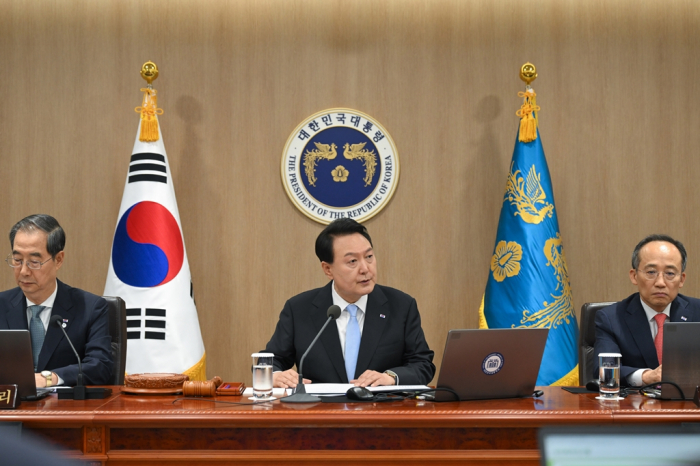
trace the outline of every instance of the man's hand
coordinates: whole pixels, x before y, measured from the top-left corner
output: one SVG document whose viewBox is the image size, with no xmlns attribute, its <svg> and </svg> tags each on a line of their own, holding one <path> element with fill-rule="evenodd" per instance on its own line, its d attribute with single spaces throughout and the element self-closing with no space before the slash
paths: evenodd
<svg viewBox="0 0 700 466">
<path fill-rule="evenodd" d="M 39 388 L 45 388 L 46 386 L 46 378 L 44 377 L 39 373 L 35 373 L 35 379 L 36 387 Z M 52 386 L 54 386 L 58 384 L 58 377 L 56 373 L 52 372 Z"/>
<path fill-rule="evenodd" d="M 282 388 L 293 388 L 297 386 L 299 375 L 295 370 L 291 369 L 286 371 L 273 373 L 273 387 Z M 303 379 L 303 384 L 311 383 L 311 380 L 307 379 Z"/>
<path fill-rule="evenodd" d="M 385 373 L 381 373 L 371 370 L 367 370 L 357 379 L 350 382 L 357 386 L 363 387 L 372 386 L 372 387 L 394 385 L 395 381 L 393 377 Z"/>
<path fill-rule="evenodd" d="M 662 366 L 660 365 L 654 370 L 647 370 L 642 373 L 642 382 L 646 385 L 660 382 L 662 379 Z"/>
</svg>

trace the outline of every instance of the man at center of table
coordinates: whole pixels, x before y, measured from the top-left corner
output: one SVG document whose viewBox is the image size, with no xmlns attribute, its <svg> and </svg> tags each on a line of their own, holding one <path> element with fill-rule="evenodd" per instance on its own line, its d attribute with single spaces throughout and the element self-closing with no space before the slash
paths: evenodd
<svg viewBox="0 0 700 466">
<path fill-rule="evenodd" d="M 420 317 L 415 299 L 398 290 L 376 284 L 376 260 L 371 239 L 365 227 L 351 219 L 339 219 L 328 225 L 316 239 L 316 252 L 324 273 L 331 281 L 324 287 L 308 291 L 289 299 L 282 310 L 276 329 L 265 350 L 275 355 L 273 382 L 275 387 L 295 388 L 299 375 L 292 367 L 299 364 L 301 357 L 325 322 L 327 309 L 335 303 L 343 311 L 337 321 L 337 329 L 332 325 L 325 329 L 318 341 L 306 357 L 303 367 L 304 383 L 351 383 L 361 386 L 428 384 L 434 376 L 435 367 L 432 363 L 434 352 L 429 349 L 422 330 Z"/>
</svg>

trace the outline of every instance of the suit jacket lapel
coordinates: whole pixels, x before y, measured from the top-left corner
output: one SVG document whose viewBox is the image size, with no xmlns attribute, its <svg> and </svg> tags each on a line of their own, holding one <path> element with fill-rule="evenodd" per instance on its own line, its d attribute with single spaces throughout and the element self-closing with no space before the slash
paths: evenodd
<svg viewBox="0 0 700 466">
<path fill-rule="evenodd" d="M 627 312 L 625 316 L 625 321 L 631 334 L 637 345 L 648 367 L 654 369 L 659 365 L 657 356 L 648 321 L 644 310 L 641 303 L 641 299 L 638 294 L 630 303 L 627 308 Z"/>
<path fill-rule="evenodd" d="M 356 369 L 356 376 L 360 375 L 367 370 L 386 327 L 391 319 L 390 309 L 387 298 L 381 290 L 375 285 L 374 290 L 368 295 L 367 308 L 365 311 L 365 317 L 362 334 Z"/>
<path fill-rule="evenodd" d="M 51 316 L 60 315 L 67 321 L 65 330 L 70 333 L 70 326 L 74 318 L 74 311 L 73 306 L 69 298 L 68 290 L 68 286 L 57 280 L 58 291 L 51 312 Z M 61 340 L 65 338 L 62 330 L 55 324 L 49 324 L 38 362 L 38 370 L 41 371 L 47 364 L 51 356 L 55 351 Z"/>
<path fill-rule="evenodd" d="M 337 326 L 334 322 L 330 322 L 327 327 L 321 335 L 317 343 L 323 345 L 323 350 L 329 358 L 340 379 L 345 381 L 346 377 L 345 366 L 342 348 L 340 342 Z M 333 303 L 331 290 L 332 282 L 329 282 L 316 297 L 312 303 L 315 307 L 311 317 L 314 329 L 314 337 L 321 329 L 327 319 L 327 310 Z"/>
<path fill-rule="evenodd" d="M 6 318 L 9 329 L 29 329 L 28 324 L 28 320 L 26 312 L 26 299 L 21 289 L 17 288 L 17 294 L 10 299 L 11 307 L 6 314 Z"/>
<path fill-rule="evenodd" d="M 693 314 L 688 308 L 688 301 L 681 296 L 682 295 L 677 295 L 676 299 L 672 303 L 670 311 L 670 322 L 690 322 L 694 321 Z"/>
</svg>

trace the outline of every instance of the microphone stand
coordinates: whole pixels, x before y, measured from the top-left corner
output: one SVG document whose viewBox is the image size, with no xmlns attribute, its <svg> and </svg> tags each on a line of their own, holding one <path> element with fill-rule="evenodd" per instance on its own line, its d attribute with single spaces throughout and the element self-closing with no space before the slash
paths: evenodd
<svg viewBox="0 0 700 466">
<path fill-rule="evenodd" d="M 328 318 L 321 329 L 318 333 L 301 358 L 299 365 L 299 372 L 298 370 L 299 377 L 297 385 L 294 391 L 293 395 L 281 398 L 280 401 L 284 403 L 314 403 L 319 402 L 322 400 L 317 396 L 306 393 L 303 382 L 302 368 L 304 361 L 310 350 L 312 348 L 331 320 L 337 319 L 340 314 L 339 311 L 336 316 L 329 308 L 328 313 Z M 331 306 L 331 308 L 336 307 L 340 310 L 339 306 Z"/>
<path fill-rule="evenodd" d="M 62 317 L 59 315 L 55 315 L 50 319 L 53 321 L 59 326 L 64 334 L 78 361 L 78 369 L 77 382 L 76 386 L 71 389 L 61 390 L 57 390 L 59 399 L 71 399 L 75 400 L 96 399 L 103 399 L 108 397 L 112 393 L 112 389 L 99 387 L 87 387 L 83 385 L 83 377 L 82 364 L 79 355 L 62 325 Z"/>
</svg>

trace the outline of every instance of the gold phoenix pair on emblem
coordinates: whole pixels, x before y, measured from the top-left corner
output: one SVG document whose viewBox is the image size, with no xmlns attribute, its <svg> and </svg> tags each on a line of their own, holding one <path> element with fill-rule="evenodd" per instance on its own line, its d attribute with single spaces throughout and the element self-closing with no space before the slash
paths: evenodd
<svg viewBox="0 0 700 466">
<path fill-rule="evenodd" d="M 304 159 L 303 163 L 308 182 L 312 186 L 316 187 L 316 166 L 318 161 L 323 159 L 328 160 L 332 160 L 336 158 L 337 154 L 337 146 L 333 143 L 329 144 L 325 144 L 314 142 L 316 149 L 307 150 L 304 155 Z M 364 180 L 365 186 L 369 186 L 375 173 L 377 162 L 377 156 L 373 150 L 364 149 L 365 143 L 352 144 L 346 143 L 344 145 L 343 158 L 350 160 L 360 159 L 363 163 L 365 174 Z M 346 182 L 349 172 L 343 165 L 338 165 L 331 173 L 335 182 Z"/>
</svg>

